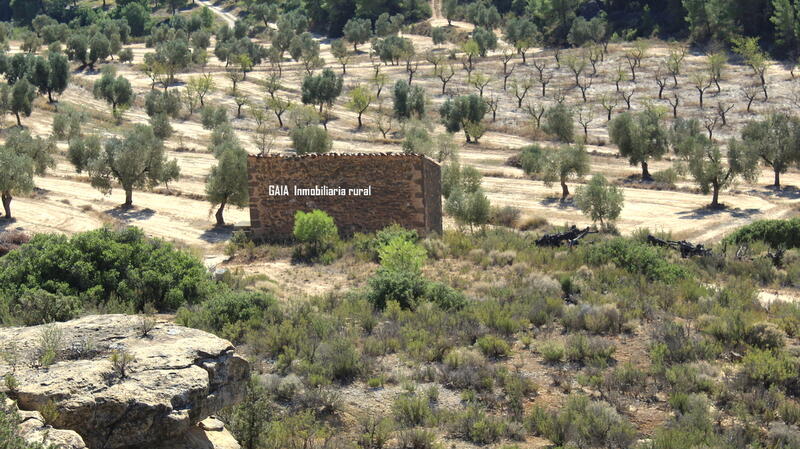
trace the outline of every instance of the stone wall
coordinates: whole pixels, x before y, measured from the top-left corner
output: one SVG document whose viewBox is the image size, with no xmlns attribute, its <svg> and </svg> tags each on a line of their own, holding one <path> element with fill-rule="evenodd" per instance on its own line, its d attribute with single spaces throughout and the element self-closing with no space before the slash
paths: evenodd
<svg viewBox="0 0 800 449">
<path fill-rule="evenodd" d="M 291 240 L 295 211 L 323 210 L 333 217 L 342 235 L 350 235 L 356 232 L 372 232 L 396 223 L 424 234 L 442 231 L 441 172 L 437 163 L 423 156 L 402 154 L 327 154 L 299 156 L 250 156 L 248 162 L 251 228 L 253 238 L 261 240 Z"/>
</svg>

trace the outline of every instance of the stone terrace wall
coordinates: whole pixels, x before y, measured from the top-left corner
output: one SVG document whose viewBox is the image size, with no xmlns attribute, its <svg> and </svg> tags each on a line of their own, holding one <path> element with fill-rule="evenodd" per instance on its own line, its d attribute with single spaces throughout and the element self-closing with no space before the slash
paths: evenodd
<svg viewBox="0 0 800 449">
<path fill-rule="evenodd" d="M 424 234 L 442 231 L 441 172 L 437 163 L 423 156 L 402 154 L 327 154 L 299 156 L 250 156 L 248 160 L 250 199 L 251 230 L 253 238 L 264 240 L 291 240 L 295 212 L 320 209 L 332 216 L 343 235 L 350 235 L 356 232 L 372 232 L 396 223 Z M 346 195 L 295 195 L 295 188 L 312 188 L 326 186 L 330 188 L 356 189 L 371 188 L 370 196 Z"/>
</svg>

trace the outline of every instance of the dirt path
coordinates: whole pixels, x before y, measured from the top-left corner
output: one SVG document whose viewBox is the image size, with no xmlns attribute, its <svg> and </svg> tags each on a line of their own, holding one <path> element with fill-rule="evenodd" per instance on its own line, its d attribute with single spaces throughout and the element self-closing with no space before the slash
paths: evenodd
<svg viewBox="0 0 800 449">
<path fill-rule="evenodd" d="M 225 11 L 221 8 L 212 4 L 212 2 L 207 0 L 195 0 L 200 4 L 207 7 L 225 21 L 230 27 L 234 26 L 237 20 L 236 16 Z"/>
</svg>

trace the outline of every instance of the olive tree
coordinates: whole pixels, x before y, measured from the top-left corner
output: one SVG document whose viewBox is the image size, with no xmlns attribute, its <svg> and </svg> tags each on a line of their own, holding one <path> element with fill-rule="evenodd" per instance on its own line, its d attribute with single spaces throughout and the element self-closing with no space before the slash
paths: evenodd
<svg viewBox="0 0 800 449">
<path fill-rule="evenodd" d="M 464 130 L 466 142 L 470 143 L 474 140 L 476 143 L 483 133 L 481 123 L 485 115 L 488 111 L 488 107 L 485 101 L 476 94 L 472 94 L 465 96 L 461 96 L 454 99 L 450 98 L 441 106 L 440 111 L 442 122 L 448 132 L 453 133 Z"/>
<path fill-rule="evenodd" d="M 588 216 L 594 222 L 600 221 L 601 227 L 605 228 L 608 222 L 612 222 L 618 218 L 623 208 L 624 196 L 622 190 L 612 184 L 601 174 L 595 174 L 586 185 L 578 188 L 575 195 L 575 203 L 580 208 L 584 215 Z"/>
<path fill-rule="evenodd" d="M 631 165 L 642 165 L 642 180 L 652 180 L 648 167 L 648 163 L 652 159 L 658 160 L 666 154 L 669 148 L 668 132 L 661 124 L 661 111 L 651 107 L 637 113 L 624 112 L 612 120 L 609 126 L 610 140 L 618 146 L 620 154 L 627 158 Z"/>
<path fill-rule="evenodd" d="M 800 162 L 800 119 L 782 112 L 775 112 L 770 114 L 763 120 L 749 122 L 742 131 L 742 139 L 747 148 L 760 158 L 764 164 L 772 168 L 774 175 L 774 188 L 780 188 L 780 175 L 788 170 L 791 164 Z"/>
<path fill-rule="evenodd" d="M 730 186 L 740 177 L 747 181 L 754 181 L 758 175 L 758 156 L 755 152 L 746 150 L 741 142 L 731 138 L 728 144 L 727 158 L 723 153 L 719 145 L 708 138 L 700 129 L 699 123 L 696 119 L 686 120 L 678 118 L 675 122 L 671 131 L 670 137 L 673 150 L 681 159 L 687 170 L 704 194 L 712 193 L 711 208 L 720 208 L 719 195 L 721 190 Z"/>
<path fill-rule="evenodd" d="M 79 154 L 70 154 L 70 160 L 79 173 L 86 171 L 91 179 L 91 185 L 105 194 L 111 194 L 114 181 L 119 183 L 126 194 L 123 207 L 128 208 L 132 207 L 132 196 L 134 189 L 151 188 L 161 183 L 165 183 L 179 178 L 179 168 L 176 160 L 168 161 L 164 153 L 164 145 L 149 125 L 138 124 L 126 131 L 122 138 L 115 137 L 107 140 L 101 148 L 97 146 Z"/>
<path fill-rule="evenodd" d="M 521 157 L 523 164 L 523 169 L 527 174 L 540 176 L 547 187 L 558 181 L 562 188 L 561 202 L 565 201 L 569 195 L 569 189 L 567 183 L 571 178 L 581 178 L 589 172 L 589 157 L 583 145 L 564 145 L 556 150 L 545 150 L 536 145 L 524 148 Z"/>
<path fill-rule="evenodd" d="M 8 104 L 8 110 L 15 115 L 18 126 L 22 127 L 20 115 L 23 115 L 29 117 L 32 112 L 33 102 L 36 96 L 36 90 L 34 86 L 29 83 L 26 79 L 21 79 L 14 84 L 10 91 L 10 96 Z"/>
<path fill-rule="evenodd" d="M 214 208 L 218 206 L 215 216 L 217 226 L 225 226 L 223 213 L 226 206 L 231 205 L 239 207 L 244 207 L 248 205 L 249 201 L 247 170 L 247 153 L 241 146 L 238 141 L 234 139 L 220 151 L 215 151 L 218 164 L 212 167 L 206 182 L 206 192 L 208 200 Z"/>
<path fill-rule="evenodd" d="M 362 120 L 362 115 L 369 107 L 371 103 L 375 100 L 375 96 L 369 88 L 359 85 L 350 90 L 350 100 L 347 107 L 353 112 L 357 114 L 358 124 L 358 129 L 361 129 L 363 125 Z"/>
<path fill-rule="evenodd" d="M 560 141 L 568 143 L 574 141 L 574 126 L 573 111 L 563 103 L 559 103 L 549 108 L 548 108 L 544 114 L 543 130 L 547 133 L 556 136 Z"/>
<path fill-rule="evenodd" d="M 356 53 L 358 50 L 358 45 L 368 42 L 372 33 L 372 25 L 369 19 L 354 18 L 349 19 L 343 28 L 344 38 L 349 42 L 353 44 L 353 49 Z"/>
<path fill-rule="evenodd" d="M 0 199 L 2 203 L 6 220 L 12 220 L 11 203 L 15 195 L 26 194 L 32 191 L 34 187 L 33 175 L 43 175 L 47 169 L 56 166 L 52 154 L 55 150 L 55 143 L 51 140 L 46 140 L 32 137 L 28 131 L 18 129 L 11 132 L 8 136 L 4 145 L 0 145 Z"/>
<path fill-rule="evenodd" d="M 321 114 L 324 105 L 331 106 L 336 99 L 341 94 L 343 82 L 341 76 L 337 76 L 331 69 L 326 69 L 319 75 L 310 75 L 305 77 L 302 84 L 302 103 L 307 104 L 318 105 Z"/>
<path fill-rule="evenodd" d="M 110 66 L 104 68 L 101 78 L 94 83 L 93 90 L 94 98 L 103 99 L 112 106 L 112 114 L 118 118 L 118 107 L 126 108 L 130 106 L 133 100 L 134 94 L 130 82 L 121 75 L 116 77 L 116 69 Z"/>
<path fill-rule="evenodd" d="M 426 105 L 425 90 L 419 86 L 410 86 L 405 80 L 398 80 L 394 87 L 394 111 L 395 115 L 398 119 L 405 120 L 414 117 L 421 118 L 425 115 Z"/>
</svg>

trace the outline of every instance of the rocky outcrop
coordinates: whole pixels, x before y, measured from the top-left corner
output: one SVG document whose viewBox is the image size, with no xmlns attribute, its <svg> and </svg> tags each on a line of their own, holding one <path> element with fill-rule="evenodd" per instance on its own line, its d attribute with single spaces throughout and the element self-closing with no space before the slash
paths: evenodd
<svg viewBox="0 0 800 449">
<path fill-rule="evenodd" d="M 209 431 L 201 422 L 224 407 L 237 403 L 242 397 L 249 374 L 249 364 L 236 354 L 231 343 L 208 333 L 160 321 L 144 336 L 142 317 L 121 315 L 91 316 L 55 325 L 0 329 L 0 352 L 13 355 L 0 360 L 0 376 L 12 372 L 18 386 L 8 395 L 15 398 L 22 412 L 47 410 L 48 424 L 54 428 L 75 431 L 90 449 L 152 448 L 167 444 L 177 447 L 214 448 L 213 438 L 225 440 L 229 435 L 224 429 Z M 114 369 L 111 361 L 113 353 L 132 360 L 124 370 Z M 57 357 L 54 363 L 44 367 L 48 346 L 55 346 Z M 198 444 L 186 444 L 187 439 L 196 439 Z"/>
</svg>

